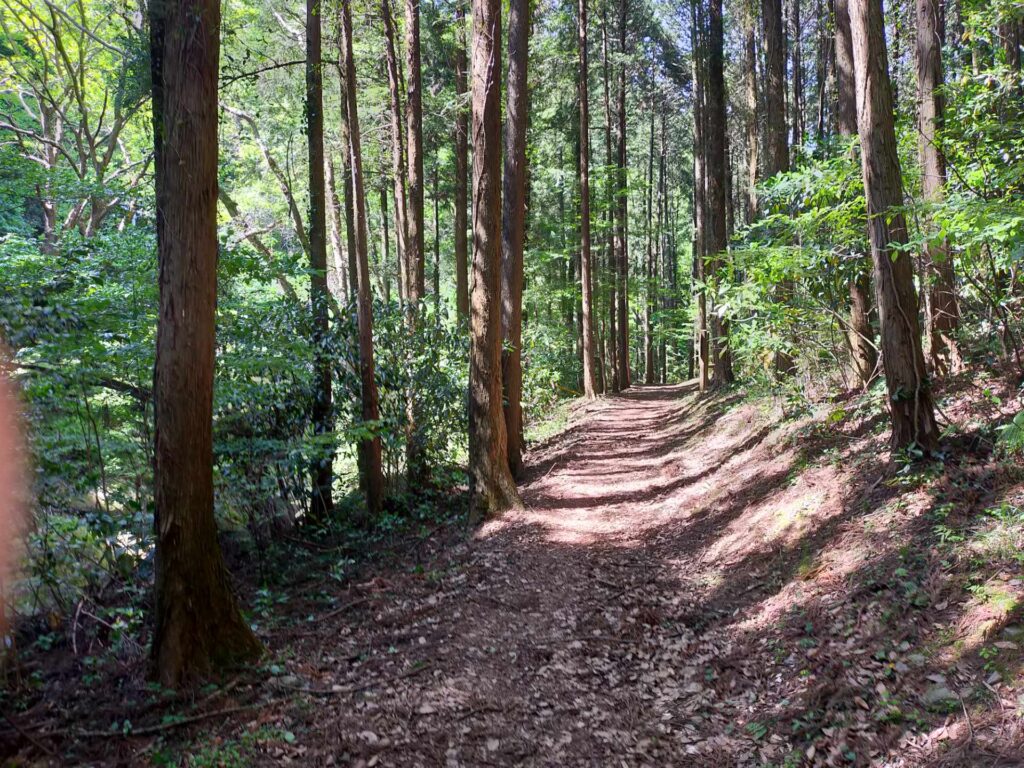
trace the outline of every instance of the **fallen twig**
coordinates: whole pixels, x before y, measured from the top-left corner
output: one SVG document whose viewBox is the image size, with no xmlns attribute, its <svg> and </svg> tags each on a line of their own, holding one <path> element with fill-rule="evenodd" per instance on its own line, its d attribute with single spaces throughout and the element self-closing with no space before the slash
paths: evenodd
<svg viewBox="0 0 1024 768">
<path fill-rule="evenodd" d="M 77 731 L 76 735 L 84 738 L 119 737 L 129 738 L 133 737 L 151 735 L 175 728 L 192 724 L 213 718 L 250 710 L 267 707 L 285 700 L 284 697 L 265 701 L 230 707 L 199 714 L 181 719 L 139 728 L 131 728 L 127 730 Z"/>
</svg>

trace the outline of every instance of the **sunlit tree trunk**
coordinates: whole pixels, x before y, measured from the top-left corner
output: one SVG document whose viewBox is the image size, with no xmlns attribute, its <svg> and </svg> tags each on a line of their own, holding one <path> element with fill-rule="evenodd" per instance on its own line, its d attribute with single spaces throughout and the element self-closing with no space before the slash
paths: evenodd
<svg viewBox="0 0 1024 768">
<path fill-rule="evenodd" d="M 626 61 L 627 47 L 628 0 L 619 0 L 619 49 L 621 60 L 619 68 L 618 101 L 617 108 L 618 126 L 616 136 L 618 149 L 617 208 L 618 219 L 615 228 L 617 265 L 618 269 L 616 294 L 618 343 L 617 356 L 619 387 L 623 389 L 630 386 L 629 330 L 628 311 L 628 189 L 626 87 L 627 65 Z"/>
<path fill-rule="evenodd" d="M 508 464 L 513 477 L 518 477 L 523 470 L 522 369 L 522 306 L 526 179 L 526 136 L 528 101 L 527 78 L 529 30 L 529 0 L 512 0 L 509 13 L 508 47 L 509 52 L 503 187 L 501 300 L 502 331 L 504 336 L 502 368 Z"/>
<path fill-rule="evenodd" d="M 396 38 L 390 0 L 381 0 L 382 19 L 385 33 L 385 61 L 387 74 L 390 110 L 391 153 L 396 241 L 399 269 L 399 296 L 403 301 L 407 300 L 408 293 L 407 260 L 407 209 L 405 144 L 403 134 L 403 117 L 401 101 L 402 86 L 395 42 Z"/>
<path fill-rule="evenodd" d="M 707 310 L 706 269 L 707 245 L 706 220 L 707 191 L 706 170 L 706 106 L 705 102 L 706 62 L 704 55 L 705 44 L 700 0 L 694 0 L 691 6 L 693 22 L 691 29 L 692 46 L 694 53 L 692 59 L 694 90 L 693 117 L 694 123 L 694 194 L 693 215 L 694 219 L 693 264 L 692 273 L 695 304 L 693 353 L 700 392 L 706 391 L 710 383 L 709 338 Z"/>
<path fill-rule="evenodd" d="M 501 8 L 499 0 L 473 0 L 472 107 L 473 167 L 473 273 L 470 314 L 469 427 L 470 518 L 475 522 L 522 505 L 508 465 L 506 428 L 502 405 L 501 332 L 501 130 Z"/>
<path fill-rule="evenodd" d="M 614 227 L 617 174 L 612 174 L 611 170 L 615 163 L 613 156 L 613 124 L 610 93 L 609 27 L 606 6 L 602 4 L 602 74 L 605 129 L 605 151 L 607 203 L 606 208 L 606 248 L 608 329 L 606 337 L 608 366 L 607 389 L 613 393 L 620 391 L 617 360 L 618 354 L 617 313 L 617 304 L 618 264 L 616 256 L 616 240 Z"/>
<path fill-rule="evenodd" d="M 308 234 L 310 266 L 310 296 L 312 308 L 312 343 L 314 351 L 314 385 L 312 419 L 314 435 L 322 437 L 333 433 L 332 374 L 333 364 L 329 348 L 329 294 L 327 280 L 326 199 L 324 161 L 322 66 L 322 32 L 320 0 L 306 0 L 306 129 L 308 153 L 309 195 Z M 334 450 L 330 448 L 317 453 L 312 463 L 310 513 L 312 520 L 323 520 L 334 511 L 332 494 Z"/>
<path fill-rule="evenodd" d="M 756 35 L 757 13 L 754 0 L 746 0 L 743 13 L 744 39 L 743 79 L 745 104 L 746 166 L 747 176 L 745 206 L 746 223 L 750 224 L 756 219 L 757 205 L 757 190 L 759 157 L 758 136 L 758 108 Z"/>
<path fill-rule="evenodd" d="M 891 445 L 894 450 L 905 449 L 913 445 L 926 452 L 937 450 L 939 436 L 934 414 L 934 407 L 925 368 L 918 317 L 919 307 L 914 281 L 912 260 L 904 248 L 908 241 L 906 222 L 900 209 L 903 204 L 902 179 L 895 132 L 892 91 L 889 79 L 881 0 L 850 0 L 849 4 L 857 87 L 858 123 L 862 149 L 862 163 L 882 345 L 882 353 L 892 425 Z"/>
<path fill-rule="evenodd" d="M 707 131 L 704 139 L 707 156 L 705 173 L 707 177 L 706 226 L 707 252 L 705 260 L 708 265 L 716 306 L 718 302 L 718 286 L 724 266 L 724 258 L 728 245 L 728 190 L 726 101 L 724 71 L 723 0 L 709 0 L 708 40 L 706 49 L 707 73 L 706 101 L 707 115 Z M 712 316 L 713 348 L 713 385 L 725 386 L 734 382 L 729 341 L 729 321 L 718 312 L 717 307 Z"/>
<path fill-rule="evenodd" d="M 587 0 L 578 0 L 578 88 L 580 129 L 579 134 L 580 234 L 580 275 L 582 299 L 580 328 L 584 395 L 589 399 L 596 397 L 597 391 L 594 360 L 593 308 L 590 218 L 589 151 L 588 44 L 588 27 Z M 513 10 L 517 1 L 526 4 L 525 0 L 513 0 Z"/>
<path fill-rule="evenodd" d="M 655 297 L 654 293 L 656 276 L 655 267 L 653 218 L 654 171 L 655 129 L 655 107 L 652 99 L 650 106 L 650 122 L 646 197 L 645 227 L 647 254 L 645 268 L 644 343 L 644 383 L 648 385 L 655 384 L 655 351 L 653 335 L 653 320 Z"/>
<path fill-rule="evenodd" d="M 371 283 L 368 259 L 368 232 L 362 167 L 361 142 L 356 92 L 353 86 L 346 89 L 346 110 L 348 126 L 348 151 L 352 191 L 357 283 L 357 312 L 362 420 L 367 425 L 375 424 L 379 419 L 378 393 L 375 377 Z M 366 495 L 367 513 L 371 520 L 378 516 L 382 508 L 383 492 L 382 450 L 380 436 L 375 435 L 360 440 L 358 449 L 362 489 Z M 351 0 L 342 0 L 342 29 L 341 52 L 346 81 L 350 85 L 357 82 L 352 42 Z"/>
<path fill-rule="evenodd" d="M 468 319 L 469 313 L 467 223 L 468 136 L 468 117 L 469 111 L 465 102 L 467 91 L 467 68 L 464 0 L 456 0 L 456 40 L 454 70 L 456 95 L 455 134 L 454 250 L 456 279 L 456 298 L 457 314 L 460 319 Z"/>
<path fill-rule="evenodd" d="M 944 118 L 942 43 L 944 35 L 940 0 L 916 0 L 917 20 L 917 69 L 919 114 L 919 151 L 922 179 L 922 191 L 925 202 L 934 205 L 942 202 L 946 180 L 946 163 L 939 144 Z M 926 321 L 929 341 L 928 352 L 931 369 L 938 377 L 961 368 L 960 353 L 955 335 L 959 324 L 959 313 L 952 256 L 948 243 L 944 238 L 936 238 L 933 227 L 924 224 L 931 239 L 925 249 L 928 295 Z"/>
<path fill-rule="evenodd" d="M 212 423 L 217 289 L 218 95 L 220 7 L 218 0 L 163 0 L 149 6 L 159 283 L 159 306 L 153 388 L 155 409 L 155 599 L 152 656 L 157 679 L 166 687 L 189 683 L 229 665 L 258 656 L 262 649 L 238 610 L 218 543 L 214 511 Z"/>
<path fill-rule="evenodd" d="M 870 259 L 867 254 L 856 253 L 853 257 L 855 275 L 849 282 L 849 321 L 845 331 L 850 350 L 853 371 L 861 386 L 867 386 L 874 377 L 878 362 L 874 331 L 870 322 L 871 292 Z M 856 84 L 849 10 L 849 0 L 835 0 L 835 29 L 837 84 L 838 131 L 841 136 L 851 138 L 858 133 Z"/>
</svg>

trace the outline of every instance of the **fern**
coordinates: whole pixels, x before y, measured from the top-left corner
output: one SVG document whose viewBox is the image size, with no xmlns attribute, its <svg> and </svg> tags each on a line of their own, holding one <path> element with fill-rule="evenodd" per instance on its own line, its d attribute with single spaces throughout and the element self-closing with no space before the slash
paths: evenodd
<svg viewBox="0 0 1024 768">
<path fill-rule="evenodd" d="M 998 440 L 1000 446 L 1008 455 L 1012 455 L 1024 453 L 1024 410 L 1016 415 L 1010 423 L 999 427 L 1000 434 Z"/>
</svg>

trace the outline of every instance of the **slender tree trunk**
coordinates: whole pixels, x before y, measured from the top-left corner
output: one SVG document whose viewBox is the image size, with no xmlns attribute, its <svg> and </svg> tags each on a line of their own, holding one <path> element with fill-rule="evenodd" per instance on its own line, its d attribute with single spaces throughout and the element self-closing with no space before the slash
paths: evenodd
<svg viewBox="0 0 1024 768">
<path fill-rule="evenodd" d="M 350 129 L 347 104 L 348 96 L 348 75 L 344 58 L 343 45 L 339 44 L 338 68 L 340 91 L 340 141 L 342 149 L 343 205 L 346 227 L 345 229 L 349 298 L 358 298 L 358 285 L 356 243 L 351 158 L 349 149 Z M 344 32 L 343 14 L 339 11 L 337 19 L 337 36 L 339 41 L 343 40 Z"/>
<path fill-rule="evenodd" d="M 694 103 L 693 108 L 694 130 L 694 232 L 692 277 L 696 304 L 694 336 L 694 356 L 696 363 L 699 391 L 705 392 L 710 382 L 708 319 L 707 314 L 707 292 L 705 268 L 707 253 L 706 215 L 707 195 L 706 164 L 706 110 L 705 99 L 706 63 L 704 52 L 705 44 L 700 0 L 693 0 L 691 7 L 693 22 L 691 29 L 693 56 Z"/>
<path fill-rule="evenodd" d="M 786 50 L 782 9 L 782 0 L 763 0 L 762 7 L 765 47 L 765 127 L 764 140 L 766 159 L 765 175 L 769 178 L 789 170 L 789 152 L 786 122 Z M 775 367 L 777 374 L 791 375 L 796 370 L 790 354 L 780 351 L 775 354 Z M 792 283 L 787 280 L 778 288 L 776 300 L 783 303 L 789 300 L 792 293 Z"/>
<path fill-rule="evenodd" d="M 436 323 L 440 323 L 440 238 L 441 234 L 439 212 L 439 174 L 437 164 L 435 161 L 432 176 L 432 187 L 434 246 L 433 281 L 434 314 Z"/>
<path fill-rule="evenodd" d="M 706 212 L 707 262 L 711 274 L 707 276 L 713 290 L 714 304 L 718 304 L 718 287 L 728 244 L 727 207 L 729 203 L 727 191 L 726 101 L 724 71 L 723 0 L 709 0 L 708 40 L 705 53 L 707 64 L 707 85 L 706 90 L 707 128 L 704 140 L 707 155 L 706 166 L 707 189 Z M 716 310 L 712 316 L 713 344 L 713 385 L 725 386 L 734 382 L 729 345 L 727 320 Z"/>
<path fill-rule="evenodd" d="M 654 384 L 655 372 L 653 329 L 655 270 L 653 218 L 654 161 L 655 141 L 655 107 L 652 99 L 650 106 L 650 124 L 647 178 L 646 221 L 645 225 L 646 233 L 647 256 L 645 268 L 644 344 L 644 383 L 648 385 Z"/>
<path fill-rule="evenodd" d="M 262 649 L 238 610 L 218 543 L 214 512 L 212 423 L 217 286 L 218 94 L 220 7 L 218 0 L 166 0 L 149 6 L 159 279 L 159 308 L 154 376 L 155 432 L 155 613 L 152 655 L 156 677 L 165 686 L 180 686 L 231 664 L 257 657 Z"/>
<path fill-rule="evenodd" d="M 422 81 L 420 47 L 420 0 L 405 0 L 405 44 L 407 79 L 406 118 L 407 189 L 408 205 L 406 212 L 406 261 L 408 310 L 407 317 L 411 333 L 415 332 L 421 302 L 425 294 L 425 244 L 424 184 L 422 122 Z M 426 462 L 424 439 L 420 423 L 421 411 L 420 395 L 414 382 L 409 387 L 407 394 L 407 434 L 406 453 L 409 487 L 423 486 L 429 482 L 429 468 Z"/>
<path fill-rule="evenodd" d="M 944 35 L 940 0 L 916 0 L 917 18 L 917 59 L 919 114 L 919 153 L 921 166 L 923 199 L 930 205 L 941 204 L 946 180 L 946 163 L 938 143 L 944 116 L 942 45 Z M 925 223 L 931 239 L 924 249 L 928 292 L 926 324 L 929 339 L 928 352 L 932 371 L 939 376 L 958 370 L 962 363 L 955 334 L 959 325 L 959 313 L 952 256 L 948 243 L 944 238 L 936 240 L 933 227 Z"/>
<path fill-rule="evenodd" d="M 322 437 L 333 433 L 332 374 L 333 363 L 329 348 L 329 294 L 327 282 L 326 201 L 324 166 L 321 19 L 320 0 L 306 0 L 306 96 L 305 100 L 309 174 L 309 194 L 308 233 L 310 268 L 310 293 L 312 309 L 312 341 L 314 352 L 314 391 L 311 417 L 314 435 Z M 311 487 L 310 515 L 312 520 L 323 520 L 333 512 L 332 494 L 334 450 L 328 447 L 313 459 L 311 469 Z"/>
<path fill-rule="evenodd" d="M 407 244 L 406 242 L 408 288 L 407 293 L 410 302 L 414 304 L 422 299 L 425 293 L 424 204 L 423 142 L 422 135 L 422 83 L 420 45 L 420 0 L 405 0 L 405 44 L 407 84 L 406 109 L 406 152 L 408 188 L 408 205 L 406 213 Z"/>
<path fill-rule="evenodd" d="M 390 110 L 391 151 L 396 240 L 399 268 L 399 296 L 404 301 L 408 301 L 407 249 L 408 233 L 407 222 L 406 163 L 405 146 L 402 129 L 403 115 L 401 101 L 401 93 L 402 87 L 395 42 L 395 32 L 390 0 L 381 0 L 382 17 L 385 34 L 385 58 L 388 83 Z"/>
<path fill-rule="evenodd" d="M 627 70 L 627 0 L 619 0 L 619 49 L 622 59 L 619 70 L 618 103 L 618 125 L 616 138 L 618 145 L 618 203 L 617 208 L 618 220 L 615 228 L 616 244 L 615 249 L 618 261 L 617 288 L 616 292 L 618 344 L 617 355 L 619 388 L 630 387 L 629 325 L 628 320 L 628 194 L 627 149 L 626 82 Z"/>
<path fill-rule="evenodd" d="M 353 86 L 346 89 L 346 110 L 348 126 L 348 151 L 352 182 L 357 284 L 357 310 L 362 416 L 364 424 L 375 424 L 379 419 L 378 395 L 375 376 L 371 287 L 368 258 L 368 232 L 362 167 L 361 142 L 356 92 Z M 361 482 L 366 498 L 368 516 L 374 520 L 382 509 L 383 494 L 382 449 L 380 436 L 376 434 L 359 442 Z M 352 45 L 351 0 L 342 0 L 342 30 L 341 53 L 347 84 L 356 84 L 356 73 Z"/>
<path fill-rule="evenodd" d="M 889 396 L 889 406 L 893 427 L 891 444 L 894 451 L 915 446 L 927 453 L 937 450 L 939 435 L 926 373 L 918 321 L 918 299 L 914 283 L 912 260 L 903 248 L 908 242 L 906 223 L 900 208 L 903 204 L 902 179 L 894 127 L 892 91 L 889 79 L 881 0 L 849 0 L 859 110 L 858 122 L 862 148 L 862 162 L 882 345 L 882 356 Z"/>
<path fill-rule="evenodd" d="M 461 321 L 469 318 L 467 219 L 468 139 L 468 110 L 465 101 L 467 93 L 467 69 L 464 0 L 456 0 L 456 41 L 454 70 L 457 103 L 455 121 L 455 145 L 454 248 L 456 279 L 456 298 L 457 314 Z"/>
<path fill-rule="evenodd" d="M 587 0 L 578 0 L 578 62 L 579 130 L 580 236 L 580 275 L 582 296 L 581 317 L 581 336 L 583 383 L 585 398 L 594 399 L 597 393 L 594 359 L 593 309 L 590 218 L 589 151 L 588 44 L 588 29 Z"/>
<path fill-rule="evenodd" d="M 794 149 L 799 148 L 803 143 L 805 134 L 804 125 L 804 76 L 803 71 L 802 46 L 801 0 L 790 0 L 791 43 L 792 81 L 792 140 L 791 144 Z"/>
<path fill-rule="evenodd" d="M 382 184 L 379 191 L 379 201 L 382 229 L 382 246 L 383 252 L 382 263 L 384 264 L 385 286 L 385 301 L 390 304 L 391 298 L 391 283 L 390 279 L 391 271 L 390 263 L 391 259 L 389 214 L 388 209 L 388 192 L 386 184 Z"/>
<path fill-rule="evenodd" d="M 348 288 L 347 273 L 344 249 L 342 242 L 342 206 L 337 191 L 335 166 L 333 157 L 328 153 L 326 168 L 326 179 L 330 228 L 330 236 L 333 265 L 333 270 L 329 270 L 328 276 L 333 272 L 334 278 L 329 280 L 329 286 L 335 294 L 339 303 L 348 300 Z"/>
<path fill-rule="evenodd" d="M 617 313 L 617 304 L 618 264 L 616 256 L 616 239 L 614 226 L 617 174 L 612 175 L 611 170 L 615 164 L 612 152 L 612 116 L 610 92 L 609 29 L 606 4 L 602 4 L 602 71 L 605 132 L 606 190 L 607 196 L 606 219 L 606 262 L 608 270 L 607 289 L 608 305 L 608 329 L 606 340 L 608 347 L 607 355 L 609 372 L 607 386 L 609 391 L 616 393 L 620 391 L 617 360 L 618 354 Z"/>
<path fill-rule="evenodd" d="M 502 357 L 502 370 L 508 465 L 513 478 L 520 476 L 523 470 L 522 367 L 522 306 L 526 187 L 526 135 L 528 104 L 528 82 L 529 0 L 512 0 L 510 5 L 508 39 L 509 52 L 503 188 L 501 299 L 501 319 L 504 338 Z"/>
<path fill-rule="evenodd" d="M 506 428 L 502 405 L 501 254 L 502 226 L 501 207 L 501 6 L 499 0 L 473 0 L 472 134 L 473 140 L 473 274 L 470 314 L 469 427 L 469 470 L 471 478 L 470 518 L 475 522 L 522 505 L 508 465 Z"/>
<path fill-rule="evenodd" d="M 854 258 L 857 273 L 849 282 L 850 313 L 848 326 L 845 330 L 850 349 L 853 370 L 861 386 L 865 387 L 873 380 L 878 363 L 874 332 L 870 321 L 871 293 L 870 260 L 867 254 L 858 254 Z M 857 94 L 849 9 L 849 0 L 835 0 L 835 31 L 838 104 L 838 128 L 840 135 L 849 138 L 857 134 Z"/>
<path fill-rule="evenodd" d="M 758 111 L 756 29 L 757 15 L 754 0 L 746 0 L 743 17 L 744 29 L 744 63 L 743 67 L 745 104 L 746 164 L 747 177 L 746 194 L 746 223 L 751 224 L 756 219 L 757 207 L 757 191 L 759 155 L 758 138 Z"/>
</svg>

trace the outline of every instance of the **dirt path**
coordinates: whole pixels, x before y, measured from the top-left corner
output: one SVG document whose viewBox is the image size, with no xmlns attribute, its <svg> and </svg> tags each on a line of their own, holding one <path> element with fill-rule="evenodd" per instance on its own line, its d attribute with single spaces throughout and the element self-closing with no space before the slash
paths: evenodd
<svg viewBox="0 0 1024 768">
<path fill-rule="evenodd" d="M 642 388 L 592 404 L 576 425 L 530 457 L 532 468 L 522 488 L 526 509 L 485 525 L 474 540 L 430 563 L 422 577 L 379 583 L 371 620 L 339 626 L 340 642 L 330 649 L 321 640 L 316 657 L 298 671 L 320 688 L 343 666 L 345 678 L 372 685 L 360 700 L 329 697 L 310 723 L 322 754 L 342 754 L 357 764 L 404 765 L 706 765 L 762 762 L 760 733 L 742 730 L 755 699 L 772 693 L 757 660 L 737 658 L 730 637 L 707 629 L 718 608 L 707 600 L 722 589 L 721 563 L 706 563 L 706 539 L 747 506 L 736 494 L 746 480 L 742 459 L 764 436 L 756 411 L 748 407 L 723 415 L 723 401 L 697 399 L 689 387 Z M 750 591 L 744 574 L 736 574 L 742 594 Z"/>
</svg>

